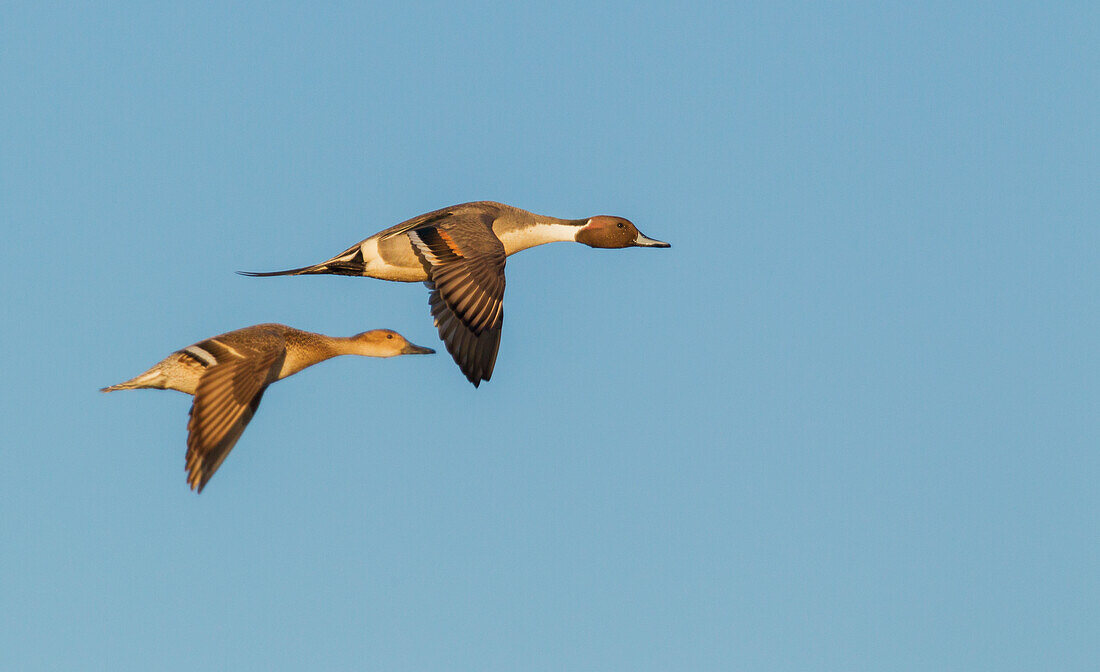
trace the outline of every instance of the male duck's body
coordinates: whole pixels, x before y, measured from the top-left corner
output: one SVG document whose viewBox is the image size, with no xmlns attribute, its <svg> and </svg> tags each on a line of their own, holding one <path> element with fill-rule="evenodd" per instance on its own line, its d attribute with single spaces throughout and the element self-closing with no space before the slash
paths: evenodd
<svg viewBox="0 0 1100 672">
<path fill-rule="evenodd" d="M 539 215 L 501 203 L 483 201 L 456 205 L 420 215 L 369 237 L 329 260 L 312 266 L 269 273 L 243 273 L 252 276 L 327 274 L 362 276 L 402 282 L 425 281 L 432 290 L 429 301 L 439 334 L 462 371 L 475 386 L 492 376 L 503 319 L 502 301 L 505 287 L 505 257 L 525 249 L 552 242 L 571 241 L 602 248 L 666 247 L 670 244 L 644 237 L 629 220 L 608 215 L 576 220 L 569 220 Z"/>
<path fill-rule="evenodd" d="M 230 451 L 253 416 L 268 385 L 335 356 L 350 354 L 377 357 L 389 357 L 406 354 L 430 354 L 433 350 L 414 345 L 395 332 L 388 330 L 372 330 L 348 338 L 327 336 L 278 324 L 260 324 L 215 336 L 174 352 L 142 374 L 126 382 L 103 388 L 104 392 L 126 389 L 174 389 L 195 396 L 190 415 L 187 457 L 188 483 L 200 492 Z"/>
</svg>

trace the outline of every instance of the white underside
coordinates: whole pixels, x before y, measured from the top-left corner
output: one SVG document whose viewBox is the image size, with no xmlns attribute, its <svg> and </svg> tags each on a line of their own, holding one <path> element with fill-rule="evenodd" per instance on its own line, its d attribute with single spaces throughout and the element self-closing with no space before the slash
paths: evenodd
<svg viewBox="0 0 1100 672">
<path fill-rule="evenodd" d="M 361 253 L 368 270 L 371 270 L 385 265 L 382 261 L 379 254 L 379 247 L 378 238 L 374 237 L 365 240 L 359 245 Z"/>
<path fill-rule="evenodd" d="M 566 224 L 544 223 L 517 230 L 495 232 L 505 249 L 506 254 L 510 255 L 528 248 L 552 242 L 575 242 L 580 227 Z M 389 264 L 381 258 L 379 250 L 379 237 L 372 237 L 361 242 L 358 247 L 365 265 L 364 275 L 383 279 L 408 282 L 425 280 L 426 276 L 419 264 L 407 267 Z M 420 253 L 427 255 L 430 263 L 438 262 L 428 250 L 413 243 L 412 238 L 408 233 L 402 233 L 411 246 L 420 247 Z"/>
</svg>

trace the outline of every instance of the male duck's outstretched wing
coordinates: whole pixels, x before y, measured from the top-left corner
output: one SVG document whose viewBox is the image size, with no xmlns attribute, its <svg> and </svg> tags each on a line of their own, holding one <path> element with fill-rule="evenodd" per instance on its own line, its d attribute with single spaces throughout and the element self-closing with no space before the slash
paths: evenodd
<svg viewBox="0 0 1100 672">
<path fill-rule="evenodd" d="M 285 342 L 282 334 L 276 331 L 264 330 L 250 334 L 246 343 L 224 343 L 218 337 L 196 344 L 215 356 L 216 363 L 205 371 L 197 387 L 189 418 L 186 463 L 189 485 L 200 493 L 224 460 L 252 418 L 267 386 L 275 377 L 285 357 Z"/>
<path fill-rule="evenodd" d="M 437 217 L 408 231 L 408 236 L 427 270 L 431 292 L 429 301 L 437 329 L 448 350 L 469 381 L 476 386 L 491 378 L 499 346 L 503 317 L 502 303 L 505 287 L 505 248 L 492 229 L 493 215 L 483 212 L 469 212 Z"/>
</svg>

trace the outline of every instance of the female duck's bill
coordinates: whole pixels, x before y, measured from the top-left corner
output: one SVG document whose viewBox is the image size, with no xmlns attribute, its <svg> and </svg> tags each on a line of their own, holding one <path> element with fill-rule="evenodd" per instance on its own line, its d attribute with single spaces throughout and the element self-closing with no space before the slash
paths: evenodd
<svg viewBox="0 0 1100 672">
<path fill-rule="evenodd" d="M 105 392 L 128 389 L 174 389 L 194 396 L 188 427 L 186 462 L 189 485 L 200 493 L 220 466 L 251 420 L 265 391 L 270 384 L 320 362 L 343 354 L 385 358 L 403 355 L 435 353 L 433 349 L 413 344 L 397 332 L 387 329 L 375 329 L 344 338 L 300 330 L 280 324 L 269 323 L 247 327 L 209 338 L 174 352 L 137 377 L 101 390 Z"/>
</svg>

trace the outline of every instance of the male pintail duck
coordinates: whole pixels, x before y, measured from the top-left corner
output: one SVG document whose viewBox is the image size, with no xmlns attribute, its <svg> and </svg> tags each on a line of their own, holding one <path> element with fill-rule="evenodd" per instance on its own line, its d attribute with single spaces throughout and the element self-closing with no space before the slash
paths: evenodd
<svg viewBox="0 0 1100 672">
<path fill-rule="evenodd" d="M 539 215 L 501 203 L 483 201 L 456 205 L 420 215 L 367 238 L 325 262 L 301 268 L 266 273 L 242 272 L 245 276 L 264 277 L 284 275 L 329 274 L 359 276 L 406 282 L 424 281 L 431 290 L 429 304 L 439 334 L 456 363 L 475 387 L 492 375 L 499 345 L 503 316 L 502 303 L 505 286 L 505 257 L 536 245 L 559 241 L 574 241 L 598 248 L 654 247 L 669 248 L 670 244 L 646 237 L 626 218 L 602 215 L 574 221 Z"/>
<path fill-rule="evenodd" d="M 432 354 L 434 350 L 412 344 L 395 331 L 376 329 L 345 338 L 303 331 L 279 324 L 261 324 L 240 329 L 207 339 L 173 353 L 139 376 L 122 383 L 103 388 L 103 392 L 127 389 L 174 389 L 194 396 L 189 419 L 186 464 L 189 486 L 200 493 L 224 460 L 253 416 L 268 385 L 310 366 L 339 355 L 383 357 L 411 354 Z"/>
</svg>

